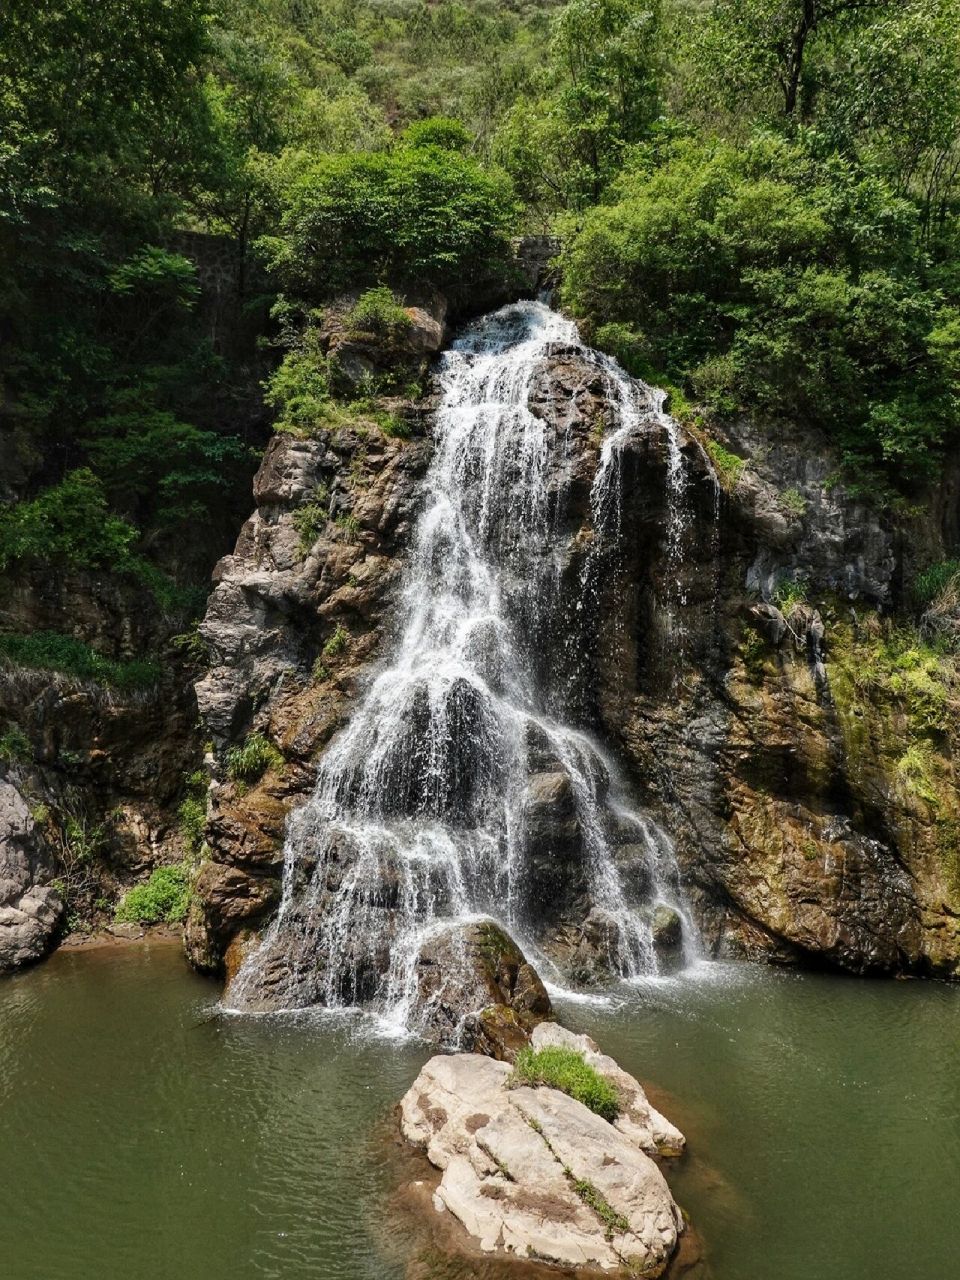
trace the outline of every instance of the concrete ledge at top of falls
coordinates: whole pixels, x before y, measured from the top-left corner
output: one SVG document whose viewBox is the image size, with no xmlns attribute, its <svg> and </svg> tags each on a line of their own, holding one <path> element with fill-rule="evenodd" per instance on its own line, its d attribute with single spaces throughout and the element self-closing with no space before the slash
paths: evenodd
<svg viewBox="0 0 960 1280">
<path fill-rule="evenodd" d="M 431 1163 L 443 1172 L 432 1201 L 437 1212 L 449 1211 L 486 1254 L 552 1263 L 587 1272 L 650 1277 L 662 1276 L 673 1256 L 684 1228 L 682 1215 L 653 1156 L 681 1153 L 685 1142 L 678 1130 L 650 1106 L 641 1086 L 588 1038 L 544 1022 L 533 1031 L 533 1048 L 555 1045 L 574 1049 L 619 1089 L 622 1111 L 612 1124 L 560 1090 L 543 1086 L 512 1086 L 510 1065 L 472 1054 L 433 1057 L 424 1068 L 401 1102 L 401 1129 L 406 1139 L 424 1149 Z"/>
</svg>

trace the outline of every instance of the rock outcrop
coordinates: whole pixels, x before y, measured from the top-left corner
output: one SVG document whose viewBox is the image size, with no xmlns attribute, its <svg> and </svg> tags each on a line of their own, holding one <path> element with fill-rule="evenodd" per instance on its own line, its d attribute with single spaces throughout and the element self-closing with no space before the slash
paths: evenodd
<svg viewBox="0 0 960 1280">
<path fill-rule="evenodd" d="M 510 1060 L 529 1041 L 531 1030 L 552 1013 L 551 1001 L 539 976 L 510 937 L 491 920 L 443 928 L 422 947 L 417 958 L 418 1007 L 411 1021 L 433 1040 L 468 1050 L 472 1049 L 498 1059 Z"/>
<path fill-rule="evenodd" d="M 557 1043 L 580 1052 L 620 1090 L 624 1110 L 614 1125 L 555 1088 L 513 1084 L 510 1066 L 474 1055 L 437 1056 L 427 1063 L 401 1103 L 401 1129 L 406 1139 L 424 1149 L 431 1164 L 442 1172 L 432 1200 L 437 1212 L 450 1212 L 484 1252 L 614 1275 L 655 1277 L 663 1273 L 675 1251 L 684 1222 L 655 1158 L 659 1151 L 679 1152 L 684 1142 L 678 1131 L 650 1108 L 638 1083 L 588 1041 L 545 1022 L 534 1031 L 534 1047 Z"/>
<path fill-rule="evenodd" d="M 740 460 L 720 483 L 703 435 L 652 416 L 618 450 L 609 527 L 598 537 L 591 496 L 604 440 L 619 423 L 602 368 L 576 347 L 556 346 L 535 370 L 529 384 L 529 408 L 551 425 L 557 443 L 545 460 L 555 526 L 566 540 L 553 598 L 528 621 L 540 679 L 569 721 L 583 723 L 612 748 L 639 803 L 670 833 L 685 888 L 710 950 L 782 961 L 826 963 L 856 972 L 960 973 L 960 814 L 954 762 L 959 721 L 957 686 L 888 652 L 889 614 L 915 555 L 894 522 L 832 484 L 830 452 L 798 429 L 769 441 L 744 423 L 723 442 Z M 309 793 L 315 760 L 344 718 L 389 633 L 391 610 L 431 446 L 422 421 L 408 409 L 411 438 L 387 438 L 374 423 L 319 431 L 313 440 L 278 437 L 270 446 L 256 485 L 258 510 L 219 569 L 204 629 L 215 659 L 197 694 L 215 753 L 208 844 L 188 931 L 189 953 L 201 966 L 222 970 L 229 945 L 260 926 L 276 903 L 284 814 Z M 585 892 L 583 846 L 562 761 L 532 740 L 522 868 L 532 883 L 537 943 L 569 973 L 585 983 L 605 972 L 615 927 Z M 244 789 L 229 778 L 223 762 L 254 731 L 276 743 L 286 762 Z M 622 881 L 642 900 L 648 866 L 635 827 L 611 831 Z M 680 922 L 663 911 L 651 924 L 658 952 L 677 951 Z M 676 483 L 674 445 L 682 455 L 682 483 Z M 938 533 L 916 534 L 934 549 Z"/>
<path fill-rule="evenodd" d="M 600 583 L 592 680 L 599 723 L 627 760 L 643 801 L 669 829 L 706 937 L 714 949 L 782 961 L 828 963 L 856 972 L 960 973 L 960 890 L 956 772 L 960 700 L 953 666 L 917 652 L 916 641 L 883 620 L 896 596 L 904 555 L 891 521 L 828 485 L 829 454 L 811 457 L 804 437 L 787 434 L 766 450 L 745 429 L 736 446 L 756 451 L 737 483 L 720 492 L 698 439 L 685 438 L 687 489 L 672 510 L 663 443 L 655 432 L 635 436 L 623 459 L 623 549 L 609 554 Z M 671 552 L 662 533 L 671 523 L 681 534 Z"/>
<path fill-rule="evenodd" d="M 23 637 L 46 633 L 52 643 L 88 645 L 109 664 L 154 658 L 157 678 L 140 688 L 24 664 L 5 654 L 0 661 L 0 762 L 5 758 L 29 811 L 37 839 L 46 850 L 38 893 L 43 900 L 51 900 L 44 886 L 53 877 L 63 886 L 68 918 L 89 927 L 110 921 L 114 904 L 126 888 L 160 864 L 180 861 L 184 848 L 176 812 L 184 796 L 185 777 L 198 766 L 201 753 L 190 674 L 179 651 L 168 645 L 175 621 L 161 615 L 151 594 L 134 583 L 91 571 L 68 570 L 56 575 L 23 568 L 18 576 L 0 575 L 0 633 Z M 44 908 L 31 928 L 38 934 L 46 929 Z"/>
<path fill-rule="evenodd" d="M 64 904 L 58 890 L 46 882 L 53 874 L 53 858 L 27 802 L 16 786 L 8 779 L 0 781 L 0 974 L 40 959 L 50 948 L 62 921 Z"/>
<path fill-rule="evenodd" d="M 234 553 L 220 561 L 214 573 L 215 586 L 201 630 L 211 652 L 211 666 L 197 686 L 197 703 L 213 749 L 208 761 L 213 772 L 207 833 L 209 856 L 201 868 L 187 929 L 188 954 L 199 967 L 222 972 L 229 943 L 246 929 L 257 926 L 276 903 L 285 815 L 311 793 L 316 757 L 342 722 L 367 668 L 380 654 L 419 492 L 417 487 L 431 454 L 420 419 L 409 405 L 397 408 L 407 416 L 403 434 L 387 435 L 376 421 L 361 418 L 303 439 L 284 434 L 273 437 L 255 481 L 256 512 L 243 527 Z M 254 733 L 265 735 L 282 754 L 284 765 L 251 784 L 232 779 L 224 766 L 230 748 Z"/>
</svg>

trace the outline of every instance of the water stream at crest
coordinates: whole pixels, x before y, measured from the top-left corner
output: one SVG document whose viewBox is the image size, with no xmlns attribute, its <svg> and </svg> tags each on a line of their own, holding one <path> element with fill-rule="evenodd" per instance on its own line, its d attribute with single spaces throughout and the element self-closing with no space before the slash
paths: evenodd
<svg viewBox="0 0 960 1280">
<path fill-rule="evenodd" d="M 398 606 L 398 638 L 344 728 L 322 757 L 314 796 L 288 823 L 280 907 L 259 945 L 248 955 L 225 997 L 227 1006 L 243 1010 L 368 1005 L 398 1028 L 416 1027 L 425 1019 L 416 973 L 425 944 L 447 934 L 456 947 L 457 926 L 486 916 L 502 924 L 549 977 L 560 978 L 538 944 L 539 889 L 529 854 L 532 780 L 546 776 L 566 789 L 579 834 L 587 897 L 605 921 L 608 968 L 623 978 L 656 971 L 650 908 L 662 902 L 681 913 L 687 947 L 694 945 L 669 838 L 647 817 L 633 808 L 613 762 L 589 733 L 565 721 L 546 679 L 542 652 L 556 623 L 560 574 L 571 540 L 560 519 L 570 442 L 529 405 L 531 386 L 544 358 L 564 349 L 600 369 L 616 424 L 605 438 L 590 499 L 596 544 L 618 536 L 620 519 L 619 451 L 634 431 L 659 423 L 668 427 L 671 512 L 666 532 L 668 565 L 680 555 L 684 476 L 676 429 L 663 412 L 663 396 L 627 376 L 613 360 L 582 345 L 574 324 L 539 302 L 521 302 L 484 318 L 465 331 L 441 360 L 435 449 Z M 643 863 L 640 900 L 625 881 L 618 850 L 626 844 Z"/>
</svg>

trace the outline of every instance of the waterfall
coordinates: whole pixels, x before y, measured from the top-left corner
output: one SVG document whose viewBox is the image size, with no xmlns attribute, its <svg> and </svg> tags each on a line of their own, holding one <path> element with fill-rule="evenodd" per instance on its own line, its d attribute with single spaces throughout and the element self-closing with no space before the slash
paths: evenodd
<svg viewBox="0 0 960 1280">
<path fill-rule="evenodd" d="M 549 947 L 566 858 L 611 972 L 628 977 L 657 971 L 652 919 L 658 902 L 682 911 L 676 862 L 668 837 L 633 807 L 613 762 L 589 733 L 556 715 L 556 700 L 544 678 L 542 650 L 552 623 L 569 536 L 559 527 L 556 473 L 568 444 L 528 407 L 532 381 L 545 356 L 567 348 L 600 369 L 618 425 L 605 437 L 591 501 L 596 540 L 616 535 L 619 523 L 618 453 L 633 430 L 662 420 L 662 397 L 626 375 L 613 360 L 584 347 L 573 324 L 540 303 L 522 301 L 473 324 L 442 357 L 435 449 L 401 591 L 397 637 L 347 723 L 322 756 L 313 798 L 288 821 L 280 907 L 259 944 L 249 952 L 224 997 L 230 1007 L 245 1009 L 367 1005 L 403 1024 L 418 1025 L 417 968 L 425 943 L 465 922 L 491 917 L 512 935 L 545 972 L 560 976 Z M 558 858 L 557 890 L 546 887 Z"/>
</svg>

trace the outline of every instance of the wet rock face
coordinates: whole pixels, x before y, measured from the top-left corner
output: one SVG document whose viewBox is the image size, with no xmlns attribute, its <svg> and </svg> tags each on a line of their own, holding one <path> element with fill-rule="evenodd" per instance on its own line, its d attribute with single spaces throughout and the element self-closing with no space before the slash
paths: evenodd
<svg viewBox="0 0 960 1280">
<path fill-rule="evenodd" d="M 559 345 L 533 372 L 528 405 L 555 429 L 546 463 L 552 527 L 563 532 L 565 551 L 544 577 L 553 595 L 528 619 L 518 592 L 518 619 L 542 685 L 554 691 L 551 712 L 592 729 L 624 765 L 635 797 L 669 832 L 708 949 L 781 961 L 827 963 L 856 972 L 960 973 L 960 826 L 949 728 L 937 747 L 933 801 L 912 788 L 900 762 L 909 727 L 885 695 L 863 690 L 857 673 L 865 612 L 890 602 L 900 563 L 890 521 L 824 484 L 833 462 L 799 432 L 763 442 L 744 424 L 726 441 L 751 461 L 732 493 L 721 492 L 700 440 L 679 431 L 683 485 L 677 491 L 667 429 L 654 419 L 632 433 L 618 454 L 613 505 L 600 538 L 590 508 L 603 438 L 616 423 L 604 372 L 576 349 Z M 221 969 L 231 940 L 261 926 L 276 904 L 285 813 L 310 794 L 318 755 L 345 719 L 372 664 L 385 652 L 399 577 L 431 449 L 423 421 L 406 441 L 346 428 L 307 441 L 278 436 L 269 447 L 256 483 L 257 510 L 220 566 L 203 631 L 215 657 L 197 695 L 219 761 L 254 730 L 278 744 L 287 762 L 242 793 L 221 768 L 211 792 L 209 848 L 187 930 L 189 953 L 203 967 Z M 564 769 L 542 744 L 531 740 L 520 874 L 533 886 L 532 937 L 568 972 L 586 983 L 606 972 L 617 949 L 616 922 L 588 900 L 582 838 Z M 466 1028 L 479 1044 L 506 1056 L 524 1038 L 512 988 Z M 611 815 L 609 836 L 623 880 L 640 900 L 651 869 L 641 840 Z M 452 751 L 441 787 L 468 819 L 474 763 Z M 830 606 L 776 606 L 774 585 L 797 577 Z M 677 920 L 665 913 L 651 921 L 655 948 L 665 958 L 678 950 Z M 442 988 L 440 953 L 421 965 L 422 994 L 428 1002 Z M 438 1025 L 450 1028 L 475 998 L 437 999 Z M 388 883 L 384 889 L 384 957 L 390 937 Z M 359 984 L 375 987 L 377 964 Z M 422 773 L 412 751 L 405 765 Z"/>
<path fill-rule="evenodd" d="M 316 756 L 341 724 L 369 666 L 381 652 L 423 472 L 431 452 L 421 421 L 411 418 L 412 439 L 387 438 L 373 422 L 321 433 L 307 440 L 278 434 L 268 447 L 253 489 L 258 508 L 243 528 L 234 553 L 219 562 L 202 632 L 211 650 L 211 666 L 196 687 L 199 710 L 212 742 L 215 779 L 210 791 L 207 836 L 210 857 L 203 864 L 186 930 L 188 956 L 200 967 L 221 972 L 229 943 L 240 930 L 260 924 L 276 907 L 286 813 L 311 794 Z M 285 757 L 282 775 L 272 769 L 261 781 L 235 783 L 222 767 L 227 753 L 254 732 L 267 736 Z"/>
<path fill-rule="evenodd" d="M 62 921 L 64 905 L 59 892 L 46 882 L 53 874 L 53 859 L 23 795 L 10 780 L 0 780 L 0 974 L 40 959 L 50 949 Z"/>
<path fill-rule="evenodd" d="M 786 433 L 763 452 L 745 430 L 736 445 L 757 447 L 758 457 L 732 492 L 710 501 L 708 463 L 693 441 L 686 449 L 687 491 L 671 515 L 654 438 L 634 441 L 623 469 L 622 552 L 611 552 L 599 591 L 592 677 L 598 723 L 626 757 L 641 798 L 670 832 L 709 947 L 717 950 L 783 961 L 832 964 L 854 972 L 909 972 L 960 975 L 960 883 L 950 842 L 957 818 L 951 730 L 934 735 L 932 776 L 926 799 L 907 783 L 901 758 L 914 730 L 890 689 L 869 683 L 871 611 L 891 600 L 897 563 L 894 534 L 886 519 L 822 484 L 831 463 L 825 450 L 811 463 L 808 442 Z M 826 610 L 797 603 L 782 611 L 770 600 L 773 585 L 799 578 Z M 680 528 L 679 546 L 659 548 L 647 533 L 651 517 L 660 528 Z M 638 555 L 626 539 L 638 535 L 645 549 Z"/>
<path fill-rule="evenodd" d="M 417 959 L 418 1008 L 411 1021 L 433 1040 L 501 1059 L 511 1060 L 518 1049 L 528 1042 L 532 1028 L 552 1014 L 551 1002 L 540 978 L 511 938 L 491 920 L 444 930 L 422 948 Z"/>
</svg>

